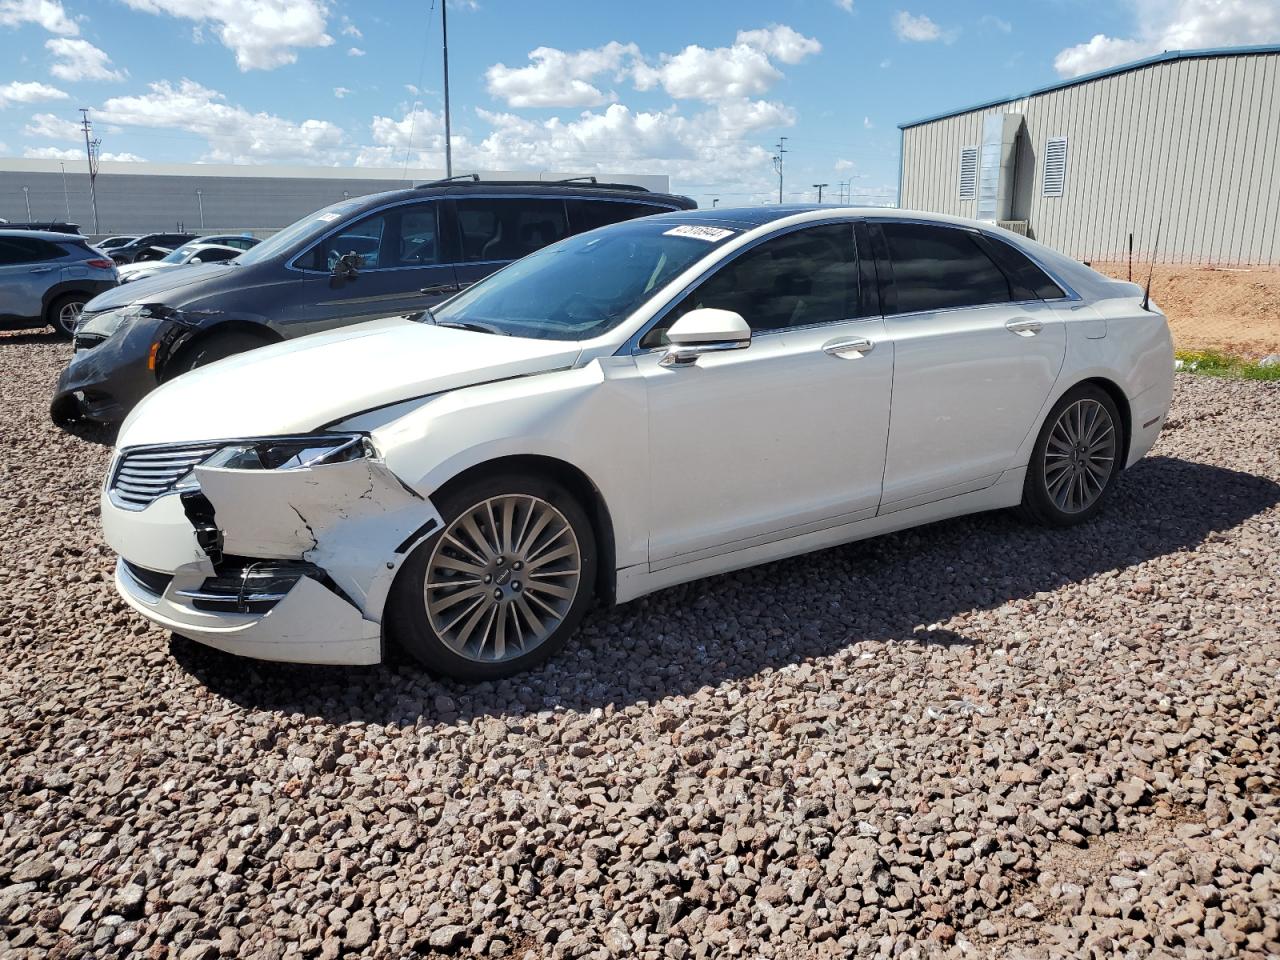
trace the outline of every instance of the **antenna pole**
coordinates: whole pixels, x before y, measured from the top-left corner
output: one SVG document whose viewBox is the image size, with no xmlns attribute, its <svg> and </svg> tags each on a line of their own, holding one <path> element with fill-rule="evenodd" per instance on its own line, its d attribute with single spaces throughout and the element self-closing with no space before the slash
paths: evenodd
<svg viewBox="0 0 1280 960">
<path fill-rule="evenodd" d="M 785 142 L 788 137 L 780 137 L 776 148 L 778 153 L 772 158 L 775 169 L 778 175 L 778 203 L 782 205 L 783 199 L 783 155 L 788 151 L 785 147 Z"/>
<path fill-rule="evenodd" d="M 441 0 L 442 39 L 444 82 L 443 90 L 444 104 L 445 152 L 446 179 L 453 177 L 451 150 L 451 129 L 449 87 L 448 47 L 447 34 L 447 0 Z"/>
<path fill-rule="evenodd" d="M 1143 300 L 1142 307 L 1145 311 L 1149 309 L 1150 292 L 1154 273 L 1154 266 L 1157 254 L 1160 234 L 1162 227 L 1162 217 L 1158 224 L 1152 251 L 1148 277 Z"/>
<path fill-rule="evenodd" d="M 79 108 L 82 115 L 82 128 L 84 133 L 89 173 L 91 200 L 95 235 L 100 233 L 99 225 L 98 210 L 96 202 L 96 177 L 98 169 L 98 151 L 101 141 L 97 139 L 90 140 L 91 123 L 88 117 L 88 108 Z"/>
</svg>

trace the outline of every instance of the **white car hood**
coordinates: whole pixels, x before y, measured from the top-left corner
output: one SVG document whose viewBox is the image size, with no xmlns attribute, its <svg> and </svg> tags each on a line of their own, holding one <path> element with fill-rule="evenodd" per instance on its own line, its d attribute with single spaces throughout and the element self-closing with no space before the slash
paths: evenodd
<svg viewBox="0 0 1280 960">
<path fill-rule="evenodd" d="M 241 354 L 181 376 L 151 393 L 133 410 L 120 430 L 117 447 L 306 433 L 364 410 L 465 386 L 573 366 L 581 350 L 575 342 L 515 338 L 435 326 L 392 317 L 290 341 Z"/>
</svg>

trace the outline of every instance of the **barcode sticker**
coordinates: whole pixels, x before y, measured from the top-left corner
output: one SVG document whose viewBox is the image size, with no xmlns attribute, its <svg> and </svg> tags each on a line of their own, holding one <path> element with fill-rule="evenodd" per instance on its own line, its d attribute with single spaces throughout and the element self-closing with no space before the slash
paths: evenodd
<svg viewBox="0 0 1280 960">
<path fill-rule="evenodd" d="M 663 235 L 688 237 L 713 243 L 733 234 L 733 230 L 717 227 L 697 225 L 682 225 L 665 231 Z"/>
</svg>

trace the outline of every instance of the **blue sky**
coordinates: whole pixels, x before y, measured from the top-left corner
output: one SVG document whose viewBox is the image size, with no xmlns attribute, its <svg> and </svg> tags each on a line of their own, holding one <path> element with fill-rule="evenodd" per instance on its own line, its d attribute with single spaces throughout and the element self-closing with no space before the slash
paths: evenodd
<svg viewBox="0 0 1280 960">
<path fill-rule="evenodd" d="M 1280 41 L 1278 0 L 985 0 L 902 0 L 783 0 L 609 2 L 452 0 L 449 10 L 455 168 L 669 173 L 674 190 L 725 204 L 760 202 L 777 194 L 771 159 L 778 137 L 787 136 L 786 199 L 812 199 L 814 183 L 827 182 L 830 199 L 846 180 L 855 199 L 891 203 L 896 186 L 900 122 L 1170 49 Z M 442 167 L 439 1 L 381 0 L 0 0 L 0 156 L 41 156 L 84 162 L 77 107 L 90 106 L 105 159 Z"/>
</svg>

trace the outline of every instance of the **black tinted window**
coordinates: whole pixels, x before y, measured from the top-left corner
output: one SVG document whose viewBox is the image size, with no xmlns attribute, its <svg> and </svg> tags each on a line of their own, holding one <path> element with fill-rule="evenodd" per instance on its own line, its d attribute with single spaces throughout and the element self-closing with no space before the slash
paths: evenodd
<svg viewBox="0 0 1280 960">
<path fill-rule="evenodd" d="M 660 344 L 665 328 L 691 309 L 711 307 L 737 311 L 755 332 L 842 321 L 860 316 L 859 273 L 852 224 L 844 223 L 802 229 L 765 242 L 745 252 L 718 269 L 664 318 L 661 331 L 649 331 L 644 345 Z"/>
<path fill-rule="evenodd" d="M 893 222 L 882 225 L 891 261 L 896 298 L 895 312 L 900 313 L 1009 302 L 1014 296 L 1008 279 L 978 244 L 968 230 Z"/>
<path fill-rule="evenodd" d="M 193 258 L 203 263 L 207 263 L 220 262 L 232 259 L 240 255 L 240 251 L 232 249 L 225 250 L 219 249 L 208 249 L 197 252 Z"/>
<path fill-rule="evenodd" d="M 1055 299 L 1065 297 L 1065 293 L 1048 275 L 1025 255 L 1009 244 L 993 237 L 982 237 L 981 242 L 984 250 L 989 253 L 1014 284 L 1018 299 L 1038 297 L 1042 299 Z"/>
<path fill-rule="evenodd" d="M 463 262 L 515 260 L 564 238 L 569 234 L 564 201 L 548 199 L 494 198 L 458 199 L 456 206 L 462 246 Z"/>
<path fill-rule="evenodd" d="M 8 265 L 40 262 L 59 258 L 67 254 L 57 245 L 41 239 L 26 237 L 0 237 L 0 264 Z"/>
<path fill-rule="evenodd" d="M 414 266 L 433 265 L 438 262 L 436 204 L 430 203 L 404 208 L 400 215 L 398 266 Z"/>
<path fill-rule="evenodd" d="M 620 201 L 596 200 L 571 200 L 569 204 L 569 213 L 574 233 L 583 232 L 603 226 L 636 218 L 665 212 L 669 212 L 669 208 L 649 204 Z"/>
</svg>

